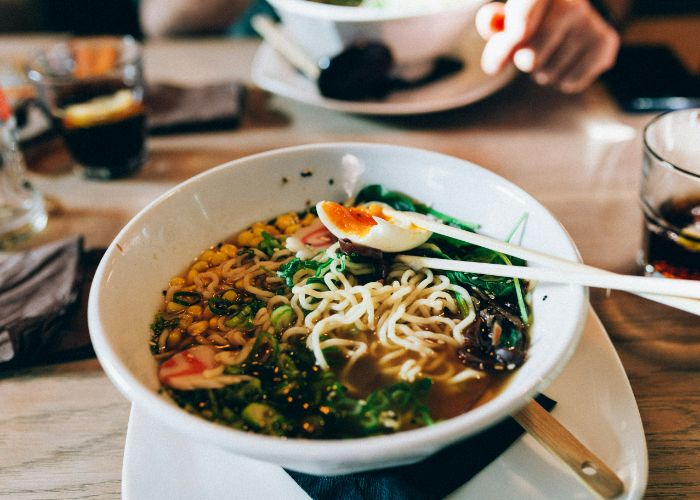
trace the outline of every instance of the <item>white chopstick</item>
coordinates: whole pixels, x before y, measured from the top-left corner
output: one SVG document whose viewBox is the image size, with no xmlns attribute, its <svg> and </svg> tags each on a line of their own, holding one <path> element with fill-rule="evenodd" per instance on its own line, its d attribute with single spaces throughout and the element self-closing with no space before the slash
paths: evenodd
<svg viewBox="0 0 700 500">
<path fill-rule="evenodd" d="M 312 60 L 310 56 L 287 35 L 270 17 L 260 14 L 251 17 L 251 25 L 255 31 L 291 64 L 300 71 L 308 78 L 313 81 L 317 81 L 320 75 L 320 69 L 317 63 Z"/>
<path fill-rule="evenodd" d="M 497 251 L 528 261 L 538 263 L 563 272 L 587 272 L 591 274 L 620 276 L 615 273 L 576 262 L 549 255 L 538 251 L 515 245 L 486 236 L 446 225 L 421 214 L 410 212 L 392 211 L 398 216 L 420 227 L 436 233 Z M 631 292 L 647 299 L 694 314 L 700 315 L 700 300 L 678 296 L 671 296 L 660 293 L 657 288 L 652 292 Z"/>
<path fill-rule="evenodd" d="M 407 255 L 400 255 L 396 258 L 415 269 L 426 268 L 522 279 L 556 283 L 573 284 L 631 292 L 652 293 L 673 296 L 679 296 L 696 299 L 700 299 L 700 282 L 689 280 L 681 280 L 622 275 L 614 273 L 592 273 L 586 270 L 563 270 L 543 267 L 520 266 L 463 261 Z"/>
</svg>

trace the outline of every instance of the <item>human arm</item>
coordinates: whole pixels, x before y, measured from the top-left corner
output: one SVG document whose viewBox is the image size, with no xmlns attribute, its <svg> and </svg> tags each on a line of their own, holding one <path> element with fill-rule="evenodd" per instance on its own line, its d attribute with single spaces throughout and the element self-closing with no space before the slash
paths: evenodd
<svg viewBox="0 0 700 500">
<path fill-rule="evenodd" d="M 139 9 L 141 26 L 144 33 L 148 36 L 156 37 L 183 34 L 223 31 L 235 21 L 247 8 L 251 4 L 250 0 L 141 0 Z"/>
<path fill-rule="evenodd" d="M 532 74 L 536 82 L 545 85 L 552 85 L 567 93 L 580 92 L 590 85 L 599 75 L 614 64 L 620 44 L 619 35 L 615 29 L 588 0 L 510 0 L 505 3 L 488 3 L 478 11 L 476 20 L 477 30 L 487 41 L 482 57 L 482 69 L 491 75 L 501 71 L 511 60 L 521 71 Z M 608 0 L 605 6 L 616 19 L 622 19 L 630 9 L 630 0 Z"/>
</svg>

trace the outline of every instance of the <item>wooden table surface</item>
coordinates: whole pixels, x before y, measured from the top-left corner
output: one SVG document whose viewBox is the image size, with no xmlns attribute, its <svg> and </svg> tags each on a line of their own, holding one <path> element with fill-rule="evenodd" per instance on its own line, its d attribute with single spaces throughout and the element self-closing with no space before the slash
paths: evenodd
<svg viewBox="0 0 700 500">
<path fill-rule="evenodd" d="M 60 205 L 43 233 L 31 242 L 33 246 L 71 234 L 83 234 L 88 247 L 106 246 L 126 222 L 149 201 L 177 183 L 218 163 L 278 147 L 326 141 L 365 141 L 420 147 L 468 159 L 515 182 L 542 202 L 567 227 L 586 263 L 619 272 L 637 273 L 635 258 L 640 245 L 642 221 L 637 199 L 641 164 L 641 129 L 652 116 L 622 114 L 602 86 L 596 85 L 581 95 L 565 96 L 536 86 L 523 76 L 495 95 L 465 108 L 443 113 L 406 118 L 377 118 L 342 114 L 301 104 L 251 89 L 243 122 L 237 130 L 149 139 L 150 159 L 141 174 L 129 180 L 103 183 L 85 181 L 72 173 L 68 161 L 45 150 L 33 151 L 28 157 L 35 185 Z M 0 498 L 119 498 L 123 447 L 130 407 L 106 378 L 95 359 L 0 374 Z M 624 293 L 592 291 L 591 302 L 606 327 L 630 379 L 645 429 L 649 454 L 648 497 L 700 498 L 700 322 L 697 318 Z M 229 80 L 250 81 L 250 63 L 257 47 L 256 40 L 153 41 L 145 46 L 145 72 L 151 81 L 169 80 L 193 84 Z M 700 19 L 669 19 L 635 25 L 627 34 L 631 40 L 671 41 L 692 67 L 700 63 Z M 47 42 L 38 37 L 0 37 L 0 57 L 24 56 Z"/>
</svg>

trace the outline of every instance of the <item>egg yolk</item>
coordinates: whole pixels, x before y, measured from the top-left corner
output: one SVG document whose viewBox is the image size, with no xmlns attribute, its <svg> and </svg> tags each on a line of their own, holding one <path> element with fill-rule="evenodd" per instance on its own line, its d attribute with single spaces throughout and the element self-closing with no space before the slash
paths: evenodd
<svg viewBox="0 0 700 500">
<path fill-rule="evenodd" d="M 324 202 L 322 206 L 327 217 L 337 229 L 347 234 L 361 237 L 366 235 L 377 223 L 373 218 L 374 216 L 386 219 L 386 216 L 382 213 L 381 208 L 375 205 L 369 208 L 361 207 L 346 207 L 334 202 Z"/>
</svg>

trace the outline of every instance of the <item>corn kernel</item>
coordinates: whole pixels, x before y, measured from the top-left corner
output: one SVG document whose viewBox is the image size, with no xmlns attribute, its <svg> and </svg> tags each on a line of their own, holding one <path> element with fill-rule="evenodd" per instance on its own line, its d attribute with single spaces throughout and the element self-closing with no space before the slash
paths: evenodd
<svg viewBox="0 0 700 500">
<path fill-rule="evenodd" d="M 251 246 L 257 246 L 263 240 L 262 236 L 254 236 L 251 242 Z"/>
<path fill-rule="evenodd" d="M 301 222 L 302 226 L 306 227 L 307 226 L 314 222 L 315 218 L 313 214 L 309 212 L 304 217 Z"/>
<path fill-rule="evenodd" d="M 278 228 L 272 225 L 267 225 L 265 231 L 272 236 L 277 236 L 281 234 L 280 230 L 278 230 Z"/>
<path fill-rule="evenodd" d="M 182 333 L 180 329 L 173 329 L 168 336 L 167 343 L 168 347 L 170 348 L 174 348 L 181 341 L 182 337 Z"/>
<path fill-rule="evenodd" d="M 200 335 L 206 331 L 209 325 L 208 321 L 199 321 L 191 324 L 187 329 L 188 333 L 193 336 Z"/>
<path fill-rule="evenodd" d="M 195 304 L 188 307 L 187 308 L 187 312 L 193 316 L 193 317 L 197 317 L 201 315 L 203 311 L 203 310 L 202 306 L 198 304 Z"/>
<path fill-rule="evenodd" d="M 186 328 L 190 325 L 192 324 L 193 320 L 194 319 L 192 314 L 185 313 L 180 316 L 179 325 L 180 328 Z"/>
<path fill-rule="evenodd" d="M 211 265 L 216 266 L 218 266 L 230 258 L 223 252 L 216 252 L 211 258 L 209 261 Z"/>
<path fill-rule="evenodd" d="M 227 243 L 227 244 L 222 245 L 220 251 L 224 253 L 227 257 L 232 258 L 237 256 L 237 251 L 238 251 L 237 247 L 232 244 Z"/>
<path fill-rule="evenodd" d="M 284 231 L 286 235 L 290 235 L 295 233 L 296 232 L 300 229 L 300 225 L 298 224 L 294 224 L 289 226 Z"/>
<path fill-rule="evenodd" d="M 208 324 L 209 324 L 209 328 L 215 329 L 219 328 L 218 327 L 219 316 L 212 316 L 214 317 L 210 318 Z"/>
<path fill-rule="evenodd" d="M 207 261 L 199 260 L 192 265 L 190 269 L 201 272 L 206 270 L 209 268 L 209 264 Z"/>
<path fill-rule="evenodd" d="M 209 262 L 211 259 L 215 254 L 216 253 L 212 250 L 210 249 L 203 251 L 199 258 L 199 260 Z"/>
<path fill-rule="evenodd" d="M 244 280 L 242 279 L 238 279 L 234 284 L 235 287 L 239 289 L 243 289 L 244 287 Z"/>
<path fill-rule="evenodd" d="M 166 311 L 169 312 L 179 312 L 185 309 L 185 306 L 178 304 L 174 302 L 168 302 L 166 306 Z"/>
<path fill-rule="evenodd" d="M 275 224 L 280 230 L 284 231 L 288 227 L 296 223 L 296 218 L 293 214 L 284 214 L 277 217 Z"/>
<path fill-rule="evenodd" d="M 204 310 L 201 316 L 203 318 L 208 320 L 209 319 L 213 316 L 214 316 L 214 314 L 208 306 L 204 309 Z"/>
<path fill-rule="evenodd" d="M 177 287 L 185 285 L 186 281 L 185 278 L 184 278 L 180 276 L 176 276 L 171 279 L 169 283 L 170 286 Z"/>
<path fill-rule="evenodd" d="M 238 235 L 237 239 L 237 243 L 241 246 L 251 246 L 251 242 L 254 236 L 252 232 L 250 231 L 243 231 Z"/>
<path fill-rule="evenodd" d="M 237 299 L 238 295 L 234 290 L 229 290 L 223 293 L 222 297 L 223 299 L 231 302 L 235 301 Z"/>
<path fill-rule="evenodd" d="M 262 236 L 262 232 L 265 231 L 265 227 L 263 226 L 259 226 L 257 227 L 253 227 L 252 230 L 252 234 L 257 237 L 258 236 Z"/>
<path fill-rule="evenodd" d="M 195 282 L 194 281 L 195 277 L 199 274 L 196 270 L 192 269 L 190 269 L 187 274 L 186 281 L 187 279 L 187 283 L 191 284 Z"/>
</svg>

